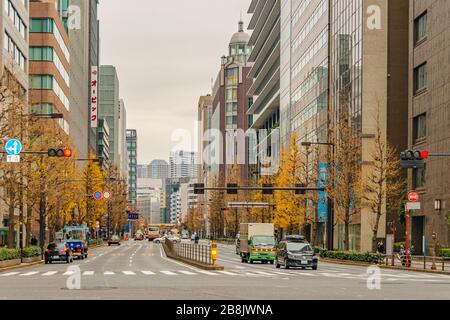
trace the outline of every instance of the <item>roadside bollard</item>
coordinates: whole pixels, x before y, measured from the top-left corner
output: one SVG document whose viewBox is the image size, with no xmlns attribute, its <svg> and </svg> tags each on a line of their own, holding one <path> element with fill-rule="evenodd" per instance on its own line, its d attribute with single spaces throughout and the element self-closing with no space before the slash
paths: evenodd
<svg viewBox="0 0 450 320">
<path fill-rule="evenodd" d="M 211 249 L 211 254 L 212 264 L 214 265 L 216 264 L 217 256 L 217 244 L 216 242 L 212 242 Z"/>
</svg>

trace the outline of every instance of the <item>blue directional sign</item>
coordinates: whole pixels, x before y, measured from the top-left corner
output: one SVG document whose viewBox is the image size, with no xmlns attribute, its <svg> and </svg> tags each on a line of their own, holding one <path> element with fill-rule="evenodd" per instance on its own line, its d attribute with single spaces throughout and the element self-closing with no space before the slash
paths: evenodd
<svg viewBox="0 0 450 320">
<path fill-rule="evenodd" d="M 5 146 L 5 150 L 8 155 L 18 155 L 21 153 L 22 149 L 22 145 L 20 141 L 15 139 L 10 139 L 12 140 L 8 140 Z"/>
<path fill-rule="evenodd" d="M 139 220 L 139 214 L 137 213 L 129 213 L 128 216 L 128 220 Z"/>
</svg>

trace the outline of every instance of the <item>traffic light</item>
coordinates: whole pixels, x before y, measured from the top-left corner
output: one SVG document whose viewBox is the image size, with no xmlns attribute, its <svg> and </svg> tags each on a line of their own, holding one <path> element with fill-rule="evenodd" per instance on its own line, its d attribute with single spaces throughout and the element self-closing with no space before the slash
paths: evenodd
<svg viewBox="0 0 450 320">
<path fill-rule="evenodd" d="M 63 157 L 68 158 L 72 157 L 73 153 L 71 149 L 69 148 L 50 148 L 52 149 L 48 149 L 48 156 L 51 157 Z"/>
<path fill-rule="evenodd" d="M 424 168 L 425 164 L 425 158 L 426 160 L 429 156 L 429 152 L 425 150 L 419 151 L 421 150 L 407 150 L 401 153 L 401 167 L 407 169 L 413 169 Z"/>
<path fill-rule="evenodd" d="M 303 195 L 306 194 L 306 190 L 302 189 L 297 189 L 296 191 L 295 189 L 295 194 L 299 195 Z M 298 188 L 306 188 L 306 185 L 304 184 L 296 184 L 295 187 Z"/>
<path fill-rule="evenodd" d="M 272 184 L 263 184 L 263 188 L 262 193 L 264 195 L 273 195 L 273 191 L 274 192 L 272 188 L 275 186 Z"/>
<path fill-rule="evenodd" d="M 237 195 L 238 193 L 238 184 L 234 184 L 235 183 L 231 184 L 227 184 L 227 194 L 232 195 Z"/>
<path fill-rule="evenodd" d="M 201 183 L 195 183 L 194 186 L 194 194 L 204 194 L 205 192 L 205 184 Z"/>
</svg>

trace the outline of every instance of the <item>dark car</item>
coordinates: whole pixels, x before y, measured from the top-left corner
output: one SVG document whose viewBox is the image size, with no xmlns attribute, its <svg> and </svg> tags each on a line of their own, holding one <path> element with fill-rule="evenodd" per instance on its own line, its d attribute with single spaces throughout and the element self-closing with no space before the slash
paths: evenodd
<svg viewBox="0 0 450 320">
<path fill-rule="evenodd" d="M 309 243 L 305 241 L 303 237 L 286 237 L 286 240 L 280 242 L 277 248 L 276 259 L 276 267 L 279 268 L 283 265 L 287 270 L 291 267 L 296 267 L 304 269 L 308 268 L 312 268 L 313 270 L 317 270 L 318 264 L 318 260 L 313 249 Z"/>
<path fill-rule="evenodd" d="M 53 262 L 54 261 L 62 261 L 68 263 L 72 263 L 73 261 L 72 251 L 67 243 L 61 242 L 57 242 L 53 243 L 50 243 L 45 250 L 45 263 L 48 264 Z"/>
<path fill-rule="evenodd" d="M 88 257 L 88 249 L 87 244 L 85 241 L 77 240 L 67 240 L 66 242 L 67 244 L 70 248 L 72 252 L 72 257 L 76 257 L 80 260 L 82 260 Z"/>
<path fill-rule="evenodd" d="M 119 245 L 119 246 L 121 245 L 121 241 L 119 237 L 117 236 L 112 236 L 108 241 L 108 246 L 115 245 Z"/>
</svg>

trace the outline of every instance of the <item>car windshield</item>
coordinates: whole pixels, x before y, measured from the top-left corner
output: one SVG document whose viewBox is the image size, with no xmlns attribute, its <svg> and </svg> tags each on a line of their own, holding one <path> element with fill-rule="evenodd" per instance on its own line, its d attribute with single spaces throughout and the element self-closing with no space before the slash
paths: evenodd
<svg viewBox="0 0 450 320">
<path fill-rule="evenodd" d="M 53 244 L 49 244 L 48 247 L 49 250 L 62 249 L 66 248 L 65 247 L 64 243 L 51 243 Z"/>
<path fill-rule="evenodd" d="M 274 246 L 275 244 L 275 238 L 272 236 L 257 236 L 253 237 L 253 245 L 256 246 Z"/>
<path fill-rule="evenodd" d="M 112 239 L 113 240 L 117 240 L 119 238 L 116 236 L 112 236 L 111 240 Z"/>
<path fill-rule="evenodd" d="M 309 252 L 313 251 L 312 247 L 309 244 L 303 243 L 288 242 L 287 245 L 287 250 L 293 252 Z"/>
</svg>

